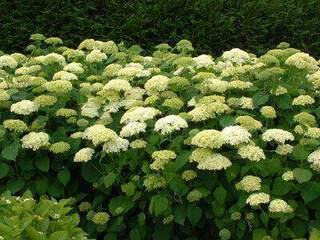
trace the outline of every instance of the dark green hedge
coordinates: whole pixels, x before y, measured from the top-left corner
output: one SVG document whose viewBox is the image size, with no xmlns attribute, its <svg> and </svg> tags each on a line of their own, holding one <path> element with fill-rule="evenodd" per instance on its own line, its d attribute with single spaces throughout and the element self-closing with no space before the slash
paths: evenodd
<svg viewBox="0 0 320 240">
<path fill-rule="evenodd" d="M 148 50 L 157 43 L 166 42 L 173 44 L 184 38 L 191 40 L 200 52 L 209 52 L 216 54 L 233 47 L 239 47 L 259 54 L 270 48 L 275 47 L 280 41 L 287 41 L 293 46 L 302 50 L 310 52 L 315 56 L 320 56 L 320 5 L 319 0 L 300 1 L 296 0 L 178 0 L 139 0 L 97 0 L 93 1 L 87 0 L 0 0 L 0 49 L 6 51 L 20 51 L 28 42 L 30 34 L 38 32 L 50 36 L 57 36 L 68 40 L 67 44 L 74 46 L 85 38 L 92 38 L 104 40 L 111 39 L 118 42 L 123 40 L 128 43 L 139 43 L 143 48 Z"/>
</svg>

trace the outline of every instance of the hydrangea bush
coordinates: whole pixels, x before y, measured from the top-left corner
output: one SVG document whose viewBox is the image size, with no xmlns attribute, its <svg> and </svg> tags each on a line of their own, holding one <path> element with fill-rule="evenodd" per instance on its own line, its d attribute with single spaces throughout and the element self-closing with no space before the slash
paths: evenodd
<svg viewBox="0 0 320 240">
<path fill-rule="evenodd" d="M 71 214 L 67 214 L 73 209 L 69 206 L 70 200 L 62 200 L 58 201 L 51 199 L 41 198 L 38 203 L 29 192 L 20 197 L 11 196 L 7 193 L 0 195 L 0 239 L 4 240 L 15 239 L 38 240 L 60 240 L 64 239 L 85 240 L 87 239 L 86 235 L 81 228 L 77 227 L 80 220 L 78 214 L 75 213 Z"/>
<path fill-rule="evenodd" d="M 1 151 L 0 174 L 1 181 L 0 190 L 18 194 L 28 189 L 36 196 L 46 194 L 56 198 L 74 197 L 83 228 L 92 237 L 98 239 L 248 239 L 260 240 L 279 239 L 320 239 L 320 187 L 319 182 L 320 160 L 320 129 L 317 123 L 320 116 L 319 100 L 320 80 L 319 62 L 309 55 L 282 43 L 276 48 L 259 57 L 239 49 L 228 50 L 216 59 L 209 55 L 192 56 L 193 48 L 189 41 L 182 40 L 172 47 L 167 44 L 159 44 L 151 56 L 143 56 L 143 50 L 137 44 L 129 47 L 109 41 L 105 42 L 86 39 L 75 49 L 64 46 L 61 39 L 53 37 L 47 38 L 40 34 L 35 34 L 30 37 L 35 42 L 27 47 L 29 54 L 12 53 L 0 56 L 0 96 L 1 118 L 0 137 Z"/>
</svg>

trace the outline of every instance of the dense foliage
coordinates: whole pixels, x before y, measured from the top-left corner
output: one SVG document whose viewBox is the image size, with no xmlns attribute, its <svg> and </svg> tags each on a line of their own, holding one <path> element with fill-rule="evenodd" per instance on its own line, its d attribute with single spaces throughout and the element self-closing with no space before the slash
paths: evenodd
<svg viewBox="0 0 320 240">
<path fill-rule="evenodd" d="M 1 109 L 0 144 L 1 148 L 0 175 L 0 192 L 9 191 L 16 196 L 29 189 L 36 197 L 48 195 L 57 199 L 72 197 L 81 218 L 81 225 L 90 237 L 97 239 L 252 239 L 256 240 L 306 238 L 320 239 L 320 191 L 319 182 L 320 160 L 320 129 L 317 122 L 320 117 L 319 97 L 320 81 L 320 71 L 319 62 L 309 55 L 282 43 L 278 47 L 259 57 L 236 48 L 225 52 L 216 59 L 209 55 L 192 56 L 194 49 L 190 41 L 181 40 L 173 48 L 167 44 L 159 44 L 151 56 L 141 56 L 142 49 L 136 44 L 127 49 L 123 44 L 86 39 L 75 49 L 65 47 L 62 40 L 56 37 L 46 38 L 40 34 L 30 36 L 34 43 L 28 46 L 29 55 L 16 53 L 0 55 L 0 103 Z M 45 201 L 47 205 L 53 204 L 50 200 L 40 200 L 40 205 Z M 14 204 L 25 204 L 18 200 Z M 70 216 L 71 223 L 77 222 Z M 66 216 L 63 221 L 69 221 Z"/>
<path fill-rule="evenodd" d="M 35 201 L 30 193 L 26 193 L 21 197 L 10 196 L 8 193 L 0 195 L 0 239 L 5 240 L 14 239 L 37 240 L 61 240 L 66 239 L 82 240 L 87 239 L 85 233 L 78 226 L 80 219 L 76 213 L 68 214 L 72 209 L 72 208 L 68 206 L 70 200 L 63 200 L 57 201 L 53 199 L 51 200 L 43 198 L 38 202 Z"/>
<path fill-rule="evenodd" d="M 211 0 L 165 0 L 151 1 L 97 0 L 93 1 L 79 0 L 50 0 L 46 1 L 32 0 L 21 0 L 17 1 L 4 0 L 0 2 L 0 35 L 4 37 L 0 38 L 0 50 L 7 51 L 21 51 L 28 41 L 30 34 L 37 32 L 44 33 L 48 36 L 57 36 L 65 39 L 67 46 L 74 46 L 80 43 L 83 39 L 92 37 L 98 40 L 112 39 L 118 42 L 123 40 L 131 44 L 138 44 L 143 48 L 150 51 L 154 45 L 163 42 L 173 44 L 184 38 L 192 41 L 198 53 L 209 53 L 219 55 L 224 51 L 236 47 L 260 54 L 264 53 L 281 41 L 285 41 L 306 52 L 311 52 L 316 56 L 320 56 L 319 46 L 320 12 L 320 5 L 318 0 L 301 1 L 297 0 Z"/>
</svg>

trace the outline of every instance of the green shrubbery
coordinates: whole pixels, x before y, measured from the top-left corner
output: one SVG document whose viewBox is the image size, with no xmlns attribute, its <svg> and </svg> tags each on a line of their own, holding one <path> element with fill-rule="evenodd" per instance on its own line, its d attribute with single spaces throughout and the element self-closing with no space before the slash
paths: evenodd
<svg viewBox="0 0 320 240">
<path fill-rule="evenodd" d="M 112 39 L 118 42 L 124 41 L 130 44 L 138 44 L 151 53 L 155 44 L 166 42 L 172 45 L 184 38 L 190 40 L 198 53 L 208 53 L 220 56 L 223 51 L 236 47 L 261 55 L 281 41 L 289 42 L 295 47 L 307 52 L 311 52 L 316 56 L 320 56 L 319 41 L 319 35 L 320 23 L 319 18 L 320 6 L 318 0 L 301 1 L 283 0 L 192 0 L 169 0 L 147 1 L 101 0 L 97 1 L 75 0 L 52 0 L 48 1 L 30 0 L 11 1 L 3 0 L 0 4 L 0 20 L 1 24 L 0 33 L 0 49 L 7 52 L 22 51 L 28 42 L 30 34 L 38 32 L 63 38 L 68 46 L 76 46 L 85 38 L 93 38 L 100 40 Z"/>
<path fill-rule="evenodd" d="M 0 239 L 5 240 L 14 239 L 47 240 L 69 239 L 82 240 L 87 239 L 85 233 L 78 227 L 76 227 L 80 221 L 79 217 L 76 213 L 68 214 L 72 209 L 69 205 L 70 200 L 61 200 L 59 201 L 42 198 L 37 202 L 33 199 L 32 194 L 26 193 L 21 197 L 10 196 L 8 193 L 0 195 Z"/>
<path fill-rule="evenodd" d="M 319 100 L 320 78 L 319 62 L 309 55 L 282 43 L 276 48 L 259 57 L 239 49 L 228 50 L 216 59 L 209 55 L 192 56 L 194 49 L 190 41 L 182 40 L 172 47 L 165 43 L 158 45 L 151 56 L 142 56 L 142 50 L 137 44 L 128 48 L 121 44 L 85 39 L 76 49 L 66 48 L 60 38 L 48 38 L 35 33 L 31 38 L 34 42 L 28 46 L 29 55 L 17 53 L 0 55 L 0 94 L 1 120 L 0 133 L 1 159 L 0 166 L 0 192 L 9 191 L 17 196 L 29 189 L 36 198 L 46 194 L 57 199 L 72 198 L 81 219 L 80 224 L 89 237 L 97 239 L 252 239 L 257 240 L 306 238 L 319 239 L 319 213 L 320 129 L 317 122 L 320 116 Z M 72 232 L 77 222 L 75 215 L 65 216 L 70 209 L 63 210 L 64 199 L 61 203 L 62 228 L 70 225 Z M 54 207 L 54 202 L 42 199 L 39 203 Z M 19 209 L 24 203 L 12 197 Z M 0 205 L 4 211 L 16 211 Z M 7 221 L 5 217 L 0 216 L 0 221 Z"/>
</svg>

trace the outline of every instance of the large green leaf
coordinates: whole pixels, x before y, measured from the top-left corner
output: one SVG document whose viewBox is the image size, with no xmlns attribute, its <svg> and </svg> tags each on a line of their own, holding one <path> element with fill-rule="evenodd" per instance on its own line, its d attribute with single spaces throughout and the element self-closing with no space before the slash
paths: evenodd
<svg viewBox="0 0 320 240">
<path fill-rule="evenodd" d="M 68 234 L 69 233 L 65 230 L 63 231 L 59 231 L 55 232 L 50 235 L 49 240 L 67 240 L 69 239 Z"/>
<path fill-rule="evenodd" d="M 19 179 L 12 179 L 7 182 L 7 188 L 10 192 L 14 194 L 15 193 L 21 190 L 24 186 L 25 182 L 23 180 Z"/>
<path fill-rule="evenodd" d="M 8 174 L 10 169 L 8 165 L 5 163 L 0 163 L 0 179 L 6 177 Z"/>
<path fill-rule="evenodd" d="M 214 192 L 213 194 L 218 203 L 223 204 L 225 202 L 227 195 L 227 191 L 221 186 L 219 187 L 217 187 Z"/>
<path fill-rule="evenodd" d="M 301 190 L 301 195 L 305 203 L 307 204 L 316 199 L 320 197 L 320 186 L 318 182 L 311 182 L 304 184 Z"/>
<path fill-rule="evenodd" d="M 185 221 L 187 215 L 187 211 L 185 207 L 186 206 L 180 205 L 174 208 L 174 216 L 175 222 L 181 225 L 183 225 Z"/>
<path fill-rule="evenodd" d="M 20 143 L 17 141 L 15 141 L 9 144 L 4 147 L 1 153 L 1 155 L 4 159 L 12 161 L 16 160 L 16 158 L 18 154 L 20 146 Z"/>
<path fill-rule="evenodd" d="M 193 205 L 189 205 L 187 209 L 187 216 L 192 225 L 194 226 L 198 223 L 201 218 L 202 214 L 202 209 L 200 207 Z"/>
<path fill-rule="evenodd" d="M 57 177 L 60 182 L 64 185 L 67 185 L 70 180 L 71 177 L 70 172 L 67 168 L 63 168 L 65 169 L 59 171 Z"/>
<path fill-rule="evenodd" d="M 294 168 L 296 169 L 293 169 L 293 173 L 296 180 L 300 183 L 308 182 L 310 179 L 311 181 L 311 179 L 313 175 L 311 171 L 307 169 L 298 168 Z"/>
<path fill-rule="evenodd" d="M 35 166 L 39 169 L 44 172 L 48 172 L 49 170 L 49 158 L 46 156 L 41 156 L 39 155 L 35 160 Z"/>
<path fill-rule="evenodd" d="M 167 198 L 161 195 L 155 195 L 157 196 L 153 196 L 151 199 L 149 207 L 149 211 L 150 213 L 156 215 L 154 216 L 158 216 L 164 213 L 167 209 L 169 205 L 169 202 Z"/>
<path fill-rule="evenodd" d="M 317 228 L 313 228 L 312 227 L 310 236 L 309 240 L 319 240 L 320 238 L 320 230 L 316 229 Z"/>
<path fill-rule="evenodd" d="M 117 176 L 114 172 L 110 172 L 107 176 L 105 176 L 102 178 L 104 186 L 106 187 L 104 188 L 109 188 L 115 181 Z"/>
</svg>

